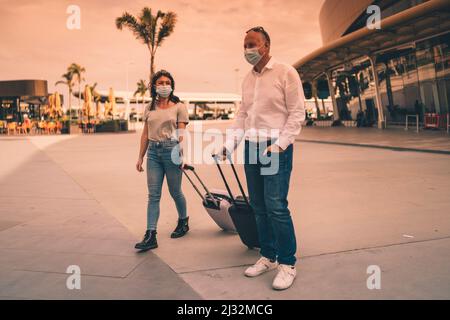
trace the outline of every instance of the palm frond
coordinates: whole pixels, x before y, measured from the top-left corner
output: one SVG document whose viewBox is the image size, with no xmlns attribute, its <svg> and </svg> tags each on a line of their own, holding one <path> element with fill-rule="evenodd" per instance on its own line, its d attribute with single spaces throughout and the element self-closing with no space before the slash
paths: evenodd
<svg viewBox="0 0 450 320">
<path fill-rule="evenodd" d="M 142 17 L 139 18 L 139 21 L 132 15 L 126 12 L 122 15 L 122 16 L 117 18 L 116 21 L 116 27 L 121 31 L 124 26 L 131 30 L 136 39 L 139 40 L 145 44 L 149 45 L 147 44 L 150 42 L 150 38 L 148 33 L 145 27 L 145 24 L 142 23 Z"/>
<path fill-rule="evenodd" d="M 159 48 L 163 42 L 174 30 L 177 20 L 177 15 L 173 12 L 169 12 L 164 15 L 164 16 L 160 27 L 158 32 L 157 41 L 157 45 Z"/>
<path fill-rule="evenodd" d="M 135 17 L 127 12 L 124 12 L 121 17 L 116 18 L 115 22 L 117 29 L 122 30 L 124 26 L 128 27 L 137 25 L 138 23 Z"/>
<path fill-rule="evenodd" d="M 144 96 L 148 89 L 145 80 L 140 79 L 137 83 L 136 82 L 137 88 L 135 92 L 134 91 L 134 96 L 138 95 Z"/>
</svg>

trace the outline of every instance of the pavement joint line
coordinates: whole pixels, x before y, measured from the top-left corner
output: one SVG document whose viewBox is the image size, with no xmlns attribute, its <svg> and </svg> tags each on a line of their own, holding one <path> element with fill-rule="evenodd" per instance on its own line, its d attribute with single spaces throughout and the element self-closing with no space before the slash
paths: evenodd
<svg viewBox="0 0 450 320">
<path fill-rule="evenodd" d="M 30 199 L 39 199 L 52 200 L 56 199 L 61 200 L 61 199 L 66 200 L 78 200 L 82 201 L 89 200 L 95 200 L 95 198 L 75 198 L 57 197 L 47 197 L 25 196 L 0 196 L 0 199 L 25 199 L 23 198 Z"/>
<path fill-rule="evenodd" d="M 107 214 L 118 223 L 121 225 L 123 224 L 118 220 L 116 218 L 114 215 L 110 214 L 106 207 L 104 207 L 98 199 L 85 188 L 68 172 L 60 165 L 55 161 L 45 152 L 45 148 L 43 149 L 39 149 L 31 140 L 27 140 L 39 151 L 37 152 L 42 152 L 47 159 L 48 159 L 71 179 L 74 183 L 80 187 L 82 191 L 90 197 L 91 197 L 94 202 L 96 202 L 99 207 L 103 209 L 102 211 L 104 211 L 106 215 Z"/>
<path fill-rule="evenodd" d="M 62 254 L 69 254 L 84 255 L 88 255 L 106 257 L 111 257 L 130 258 L 135 256 L 129 255 L 123 255 L 111 254 L 93 253 L 89 253 L 77 251 L 70 252 L 64 251 L 55 251 L 41 250 L 37 250 L 41 253 Z M 0 247 L 0 251 L 3 250 L 19 251 L 24 252 L 36 252 L 36 250 L 19 249 L 15 248 L 10 248 L 8 247 L 4 248 Z"/>
<path fill-rule="evenodd" d="M 437 154 L 450 155 L 450 150 L 444 150 L 422 149 L 416 148 L 400 147 L 381 145 L 368 144 L 354 143 L 344 142 L 330 141 L 326 141 L 306 139 L 296 139 L 295 142 L 303 142 L 321 144 L 327 144 L 347 146 L 369 148 L 384 149 L 401 152 L 409 152 L 428 153 Z"/>
<path fill-rule="evenodd" d="M 299 260 L 304 260 L 314 258 L 331 255 L 345 253 L 363 251 L 367 250 L 376 249 L 386 248 L 405 245 L 428 242 L 450 239 L 450 235 L 443 237 L 428 239 L 418 240 L 400 243 L 395 243 L 377 246 L 369 247 L 365 247 L 345 250 L 332 252 L 328 252 L 320 254 L 303 256 L 299 257 L 298 256 Z M 245 267 L 253 264 L 241 264 L 243 265 L 238 265 L 226 267 L 221 267 L 206 269 L 202 269 L 190 271 L 179 272 L 180 275 L 184 274 L 188 274 L 200 272 L 204 272 L 229 269 Z"/>
<path fill-rule="evenodd" d="M 140 262 L 135 266 L 126 274 L 125 278 L 129 277 L 137 268 L 147 261 L 150 260 L 150 256 L 149 255 L 146 257 Z M 168 264 L 164 262 L 161 258 L 158 257 L 160 260 L 168 266 Z M 154 254 L 155 256 L 157 255 L 155 254 Z M 173 271 L 171 268 L 170 269 Z"/>
<path fill-rule="evenodd" d="M 404 242 L 393 243 L 382 245 L 368 247 L 364 247 L 345 250 L 320 254 L 304 256 L 303 255 L 302 259 L 306 259 L 336 254 L 360 251 L 375 249 L 387 248 L 391 247 L 407 245 L 427 242 L 438 241 L 443 240 L 450 239 L 450 235 L 436 238 L 423 239 L 421 240 L 416 240 Z"/>
<path fill-rule="evenodd" d="M 62 272 L 48 271 L 37 270 L 21 269 L 9 269 L 12 271 L 26 272 L 39 273 L 51 274 L 66 275 L 66 276 L 71 274 L 69 273 Z M 124 279 L 127 277 L 117 276 L 98 275 L 82 273 L 80 274 L 81 276 L 90 277 L 110 278 L 115 279 Z"/>
</svg>

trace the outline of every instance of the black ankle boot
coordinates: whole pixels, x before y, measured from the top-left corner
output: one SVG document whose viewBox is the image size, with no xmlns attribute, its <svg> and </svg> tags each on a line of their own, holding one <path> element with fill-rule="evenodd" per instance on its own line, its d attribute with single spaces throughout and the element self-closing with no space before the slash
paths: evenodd
<svg viewBox="0 0 450 320">
<path fill-rule="evenodd" d="M 189 231 L 189 227 L 188 223 L 189 217 L 186 218 L 177 220 L 179 221 L 178 222 L 177 226 L 171 235 L 171 238 L 178 238 L 182 237 Z"/>
<path fill-rule="evenodd" d="M 146 251 L 152 249 L 154 249 L 158 247 L 156 235 L 157 234 L 156 230 L 147 230 L 146 232 L 143 240 L 135 245 L 135 248 L 142 251 Z"/>
</svg>

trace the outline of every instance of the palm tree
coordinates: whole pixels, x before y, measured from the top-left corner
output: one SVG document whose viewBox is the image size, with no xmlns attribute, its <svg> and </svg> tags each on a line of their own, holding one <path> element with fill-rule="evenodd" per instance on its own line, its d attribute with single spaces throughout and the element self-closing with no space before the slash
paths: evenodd
<svg viewBox="0 0 450 320">
<path fill-rule="evenodd" d="M 55 84 L 55 86 L 61 84 L 67 85 L 69 92 L 68 98 L 69 110 L 69 123 L 71 120 L 71 108 L 72 102 L 71 104 L 73 88 L 74 84 L 73 73 L 69 71 L 62 75 L 62 78 L 64 78 L 64 80 L 57 81 Z"/>
<path fill-rule="evenodd" d="M 96 114 L 95 112 L 96 117 L 97 117 L 99 109 L 99 106 L 101 102 L 101 96 L 96 90 L 97 82 L 90 86 L 90 89 L 92 93 L 95 104 L 96 110 Z"/>
<path fill-rule="evenodd" d="M 85 80 L 82 76 L 82 74 L 86 71 L 84 67 L 81 67 L 79 64 L 73 63 L 68 67 L 68 71 L 71 72 L 77 81 L 78 85 L 78 103 L 80 108 L 81 106 L 81 82 Z"/>
<path fill-rule="evenodd" d="M 146 84 L 145 80 L 142 79 L 137 82 L 137 88 L 135 92 L 134 91 L 134 96 L 140 96 L 142 99 L 142 103 L 144 103 L 144 97 L 146 93 L 148 90 L 147 84 Z M 140 100 L 136 101 L 139 102 L 139 101 Z"/>
<path fill-rule="evenodd" d="M 141 14 L 137 18 L 125 11 L 120 17 L 116 18 L 116 27 L 120 30 L 122 30 L 124 26 L 131 30 L 134 36 L 144 44 L 146 45 L 150 52 L 150 75 L 149 80 L 151 81 L 154 71 L 154 62 L 157 49 L 173 31 L 177 20 L 177 15 L 173 12 L 170 11 L 165 13 L 158 10 L 157 14 L 153 16 L 151 8 L 145 7 L 141 10 Z"/>
</svg>

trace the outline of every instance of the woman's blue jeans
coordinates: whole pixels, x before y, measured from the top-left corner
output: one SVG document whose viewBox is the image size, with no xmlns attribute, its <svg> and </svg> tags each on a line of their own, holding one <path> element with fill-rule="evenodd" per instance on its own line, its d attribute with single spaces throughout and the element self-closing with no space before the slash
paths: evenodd
<svg viewBox="0 0 450 320">
<path fill-rule="evenodd" d="M 179 143 L 175 140 L 165 140 L 167 141 L 157 142 L 149 141 L 149 146 L 147 152 L 147 182 L 149 195 L 148 195 L 147 218 L 147 230 L 156 230 L 160 212 L 160 202 L 164 177 L 166 175 L 169 192 L 175 203 L 177 210 L 179 219 L 183 219 L 187 217 L 186 200 L 181 188 L 182 176 L 182 171 L 180 167 L 181 160 L 179 152 Z"/>
<path fill-rule="evenodd" d="M 245 172 L 247 181 L 250 203 L 255 213 L 256 220 L 261 249 L 261 255 L 272 260 L 278 260 L 279 264 L 295 265 L 296 261 L 296 237 L 287 199 L 292 168 L 293 154 L 293 147 L 292 143 L 283 153 L 263 155 L 265 148 L 271 144 L 271 140 L 265 143 L 258 143 L 246 141 L 245 150 Z"/>
</svg>

